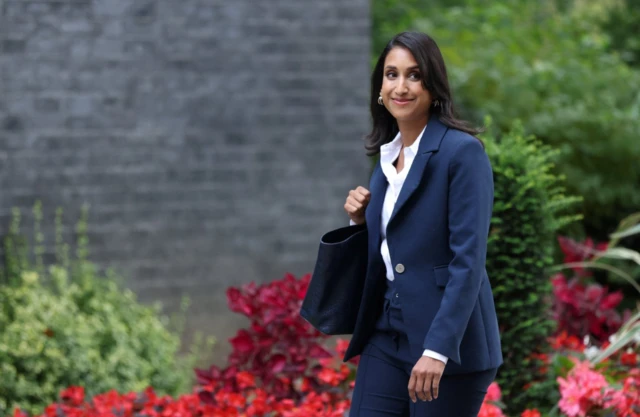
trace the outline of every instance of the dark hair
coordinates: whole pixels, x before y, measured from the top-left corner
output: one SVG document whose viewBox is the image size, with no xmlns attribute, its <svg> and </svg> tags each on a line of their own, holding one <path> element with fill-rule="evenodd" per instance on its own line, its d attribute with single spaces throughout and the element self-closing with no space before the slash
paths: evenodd
<svg viewBox="0 0 640 417">
<path fill-rule="evenodd" d="M 422 78 L 423 87 L 429 91 L 434 99 L 439 101 L 439 106 L 431 106 L 431 114 L 436 114 L 444 125 L 470 134 L 475 136 L 483 130 L 469 126 L 468 122 L 458 119 L 453 105 L 445 64 L 440 50 L 434 40 L 426 34 L 419 32 L 404 32 L 395 36 L 387 45 L 380 55 L 371 77 L 371 91 L 370 108 L 373 125 L 371 133 L 365 137 L 367 155 L 379 154 L 380 146 L 392 140 L 398 132 L 398 126 L 396 120 L 384 106 L 378 104 L 378 99 L 383 80 L 385 60 L 390 50 L 396 47 L 402 47 L 411 52 L 419 67 Z"/>
</svg>

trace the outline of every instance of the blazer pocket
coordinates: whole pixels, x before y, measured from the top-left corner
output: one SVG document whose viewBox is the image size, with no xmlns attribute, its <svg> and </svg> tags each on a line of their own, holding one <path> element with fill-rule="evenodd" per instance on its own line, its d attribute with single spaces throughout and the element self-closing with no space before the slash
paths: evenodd
<svg viewBox="0 0 640 417">
<path fill-rule="evenodd" d="M 435 277 L 436 285 L 439 287 L 444 287 L 447 285 L 449 278 L 448 265 L 444 265 L 442 266 L 438 266 L 433 268 Z"/>
</svg>

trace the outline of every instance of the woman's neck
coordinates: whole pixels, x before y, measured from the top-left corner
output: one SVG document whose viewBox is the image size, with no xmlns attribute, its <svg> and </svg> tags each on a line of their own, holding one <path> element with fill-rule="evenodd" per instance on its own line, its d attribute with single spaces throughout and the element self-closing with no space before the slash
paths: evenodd
<svg viewBox="0 0 640 417">
<path fill-rule="evenodd" d="M 398 123 L 398 127 L 400 132 L 402 142 L 405 147 L 410 147 L 418 138 L 418 137 L 427 124 L 427 117 L 423 120 L 415 121 L 400 123 Z"/>
</svg>

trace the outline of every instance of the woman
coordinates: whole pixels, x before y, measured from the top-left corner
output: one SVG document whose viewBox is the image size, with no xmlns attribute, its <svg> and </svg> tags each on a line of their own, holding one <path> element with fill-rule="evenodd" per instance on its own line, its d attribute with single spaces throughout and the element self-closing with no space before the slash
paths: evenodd
<svg viewBox="0 0 640 417">
<path fill-rule="evenodd" d="M 344 361 L 361 354 L 349 417 L 398 416 L 425 417 L 469 417 L 477 415 L 488 387 L 495 377 L 502 358 L 498 326 L 492 292 L 485 267 L 486 249 L 493 202 L 493 178 L 491 166 L 480 140 L 473 136 L 478 132 L 455 117 L 445 65 L 440 51 L 433 39 L 422 33 L 406 32 L 395 36 L 383 51 L 372 74 L 371 112 L 374 128 L 365 140 L 369 155 L 381 154 L 368 186 L 351 190 L 344 206 L 352 225 L 366 225 L 369 243 L 367 277 L 355 329 Z"/>
</svg>

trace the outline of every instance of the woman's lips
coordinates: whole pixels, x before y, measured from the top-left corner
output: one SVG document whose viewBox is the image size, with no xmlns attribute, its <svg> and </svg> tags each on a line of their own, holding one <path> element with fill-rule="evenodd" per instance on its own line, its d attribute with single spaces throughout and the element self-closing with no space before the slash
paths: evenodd
<svg viewBox="0 0 640 417">
<path fill-rule="evenodd" d="M 397 105 L 402 106 L 409 104 L 414 100 L 406 99 L 395 99 L 395 98 L 391 100 Z"/>
</svg>

